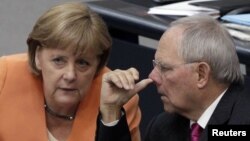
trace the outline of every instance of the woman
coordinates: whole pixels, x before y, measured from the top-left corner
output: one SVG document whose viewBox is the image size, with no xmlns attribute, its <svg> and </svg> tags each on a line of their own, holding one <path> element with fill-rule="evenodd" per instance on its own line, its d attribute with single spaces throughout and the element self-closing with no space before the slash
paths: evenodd
<svg viewBox="0 0 250 141">
<path fill-rule="evenodd" d="M 12 141 L 16 140 L 29 141 L 93 141 L 95 137 L 96 119 L 99 109 L 99 105 L 101 81 L 102 75 L 110 70 L 105 66 L 111 47 L 111 39 L 106 26 L 101 18 L 82 3 L 67 3 L 56 6 L 52 8 L 39 18 L 28 38 L 27 42 L 28 46 L 28 54 L 19 54 L 0 57 L 0 64 L 0 140 L 7 141 Z M 133 141 L 139 140 L 139 130 L 138 126 L 141 118 L 140 111 L 138 107 L 138 97 L 134 97 L 126 106 L 125 110 L 128 117 L 128 122 Z"/>
</svg>

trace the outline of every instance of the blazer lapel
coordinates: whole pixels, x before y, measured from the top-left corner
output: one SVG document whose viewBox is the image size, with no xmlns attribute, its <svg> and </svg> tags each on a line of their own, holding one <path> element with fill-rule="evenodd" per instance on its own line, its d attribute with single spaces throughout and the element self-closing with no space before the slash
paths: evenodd
<svg viewBox="0 0 250 141">
<path fill-rule="evenodd" d="M 237 100 L 239 95 L 239 89 L 241 89 L 242 88 L 238 86 L 240 85 L 231 84 L 231 85 L 228 89 L 224 95 L 221 99 L 216 108 L 209 121 L 207 125 L 220 125 L 227 124 L 231 116 L 232 111 Z M 206 126 L 206 127 L 202 133 L 201 136 L 200 141 L 207 141 L 208 133 L 208 126 Z"/>
</svg>

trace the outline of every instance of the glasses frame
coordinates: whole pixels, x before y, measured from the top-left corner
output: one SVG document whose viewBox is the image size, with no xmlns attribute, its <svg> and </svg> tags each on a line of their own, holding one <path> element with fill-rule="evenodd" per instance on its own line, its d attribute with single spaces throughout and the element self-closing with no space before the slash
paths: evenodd
<svg viewBox="0 0 250 141">
<path fill-rule="evenodd" d="M 196 63 L 198 62 L 184 63 L 175 65 L 169 66 L 165 64 L 161 63 L 161 62 L 154 59 L 155 60 L 152 60 L 153 67 L 157 69 L 160 74 L 163 74 L 170 71 L 174 70 L 174 69 L 184 65 Z"/>
</svg>

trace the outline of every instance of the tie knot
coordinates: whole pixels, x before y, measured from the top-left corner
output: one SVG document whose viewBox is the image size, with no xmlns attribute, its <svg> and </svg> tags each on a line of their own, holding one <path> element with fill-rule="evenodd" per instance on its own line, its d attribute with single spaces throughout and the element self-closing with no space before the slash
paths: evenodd
<svg viewBox="0 0 250 141">
<path fill-rule="evenodd" d="M 192 123 L 191 130 L 191 141 L 199 141 L 199 139 L 202 129 L 198 123 L 194 123 L 193 125 Z"/>
</svg>

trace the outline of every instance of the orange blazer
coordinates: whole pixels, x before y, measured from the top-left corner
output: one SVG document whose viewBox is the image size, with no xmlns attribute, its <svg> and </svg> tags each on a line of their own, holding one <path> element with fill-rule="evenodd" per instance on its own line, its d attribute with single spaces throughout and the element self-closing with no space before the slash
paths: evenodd
<svg viewBox="0 0 250 141">
<path fill-rule="evenodd" d="M 0 141 L 48 141 L 47 129 L 46 124 L 44 105 L 44 98 L 41 79 L 32 73 L 29 68 L 27 54 L 18 54 L 16 55 L 4 56 L 0 58 Z M 104 68 L 93 81 L 89 91 L 80 104 L 76 114 L 71 133 L 67 141 L 94 141 L 95 135 L 97 115 L 98 115 L 99 109 L 100 90 L 102 75 L 110 69 Z M 140 137 L 139 124 L 141 117 L 141 113 L 138 104 L 139 97 L 135 95 L 125 107 L 128 122 L 133 141 L 138 141 Z"/>
</svg>

